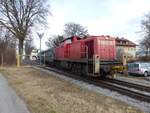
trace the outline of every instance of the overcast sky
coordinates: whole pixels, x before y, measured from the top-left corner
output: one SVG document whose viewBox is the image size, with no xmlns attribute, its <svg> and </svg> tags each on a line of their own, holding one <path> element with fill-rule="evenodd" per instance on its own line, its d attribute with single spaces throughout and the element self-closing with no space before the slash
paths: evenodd
<svg viewBox="0 0 150 113">
<path fill-rule="evenodd" d="M 90 35 L 106 35 L 122 37 L 126 38 L 137 43 L 138 43 L 141 37 L 139 33 L 136 33 L 140 31 L 140 22 L 143 17 L 143 15 L 149 11 L 150 11 L 150 0 L 51 0 L 50 5 L 51 3 L 50 11 L 51 9 L 52 16 L 48 16 L 48 25 L 49 27 L 47 31 L 46 29 L 46 34 L 43 40 L 42 41 L 42 49 L 46 49 L 45 42 L 46 38 L 47 39 L 48 35 L 63 34 L 64 24 L 68 22 L 73 22 L 81 24 L 83 26 L 87 27 L 88 31 Z M 39 46 L 38 42 L 36 42 L 37 47 Z"/>
</svg>

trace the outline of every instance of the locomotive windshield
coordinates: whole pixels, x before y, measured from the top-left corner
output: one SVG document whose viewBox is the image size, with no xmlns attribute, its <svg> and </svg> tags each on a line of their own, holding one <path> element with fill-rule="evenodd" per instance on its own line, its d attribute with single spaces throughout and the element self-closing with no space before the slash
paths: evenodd
<svg viewBox="0 0 150 113">
<path fill-rule="evenodd" d="M 65 44 L 69 44 L 72 43 L 71 39 L 67 39 L 65 42 L 67 43 Z"/>
</svg>

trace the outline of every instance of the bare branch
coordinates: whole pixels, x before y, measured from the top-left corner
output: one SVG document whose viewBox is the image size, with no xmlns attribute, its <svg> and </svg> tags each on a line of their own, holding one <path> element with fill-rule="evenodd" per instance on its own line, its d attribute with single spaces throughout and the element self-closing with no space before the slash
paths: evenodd
<svg viewBox="0 0 150 113">
<path fill-rule="evenodd" d="M 88 30 L 84 27 L 79 24 L 78 24 L 71 22 L 66 24 L 65 25 L 65 29 L 64 30 L 65 34 L 67 37 L 76 36 L 83 37 L 88 34 Z"/>
<path fill-rule="evenodd" d="M 141 46 L 148 51 L 149 49 L 150 51 L 150 13 L 146 14 L 144 19 L 141 21 L 142 28 L 143 34 L 144 32 L 144 37 L 140 43 Z"/>
<path fill-rule="evenodd" d="M 56 35 L 49 37 L 49 38 L 46 42 L 47 47 L 52 48 L 58 46 L 60 42 L 64 40 L 64 37 L 60 35 Z"/>
<path fill-rule="evenodd" d="M 0 0 L 0 25 L 6 28 L 7 29 L 19 39 L 19 42 L 23 43 L 22 42 L 27 36 L 29 32 L 31 27 L 38 23 L 38 25 L 46 23 L 46 17 L 48 14 L 48 8 L 45 6 L 44 5 L 47 0 Z M 23 46 L 24 45 L 19 46 L 22 48 Z"/>
</svg>

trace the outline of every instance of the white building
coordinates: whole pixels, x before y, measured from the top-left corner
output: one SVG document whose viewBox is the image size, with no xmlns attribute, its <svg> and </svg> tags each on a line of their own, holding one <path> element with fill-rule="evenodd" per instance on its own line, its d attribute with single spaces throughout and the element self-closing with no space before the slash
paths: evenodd
<svg viewBox="0 0 150 113">
<path fill-rule="evenodd" d="M 136 46 L 138 46 L 134 43 L 124 38 L 118 38 L 117 36 L 116 41 L 116 45 L 117 59 L 121 61 L 123 61 L 124 57 L 126 60 L 126 61 L 133 60 L 136 58 Z"/>
</svg>

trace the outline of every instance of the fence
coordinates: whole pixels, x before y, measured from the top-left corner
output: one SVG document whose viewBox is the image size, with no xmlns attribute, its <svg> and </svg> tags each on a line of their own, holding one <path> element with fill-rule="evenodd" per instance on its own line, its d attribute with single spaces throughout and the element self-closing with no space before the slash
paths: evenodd
<svg viewBox="0 0 150 113">
<path fill-rule="evenodd" d="M 0 57 L 0 68 L 4 67 L 5 66 L 13 66 L 11 65 L 18 67 L 28 65 L 45 65 L 45 56 L 41 56 L 42 60 L 41 58 L 41 64 L 40 62 L 40 58 L 38 55 L 37 57 L 33 56 L 33 57 L 30 55 L 12 55 L 14 56 L 9 55 L 9 56 L 5 54 L 2 54 L 1 52 Z"/>
<path fill-rule="evenodd" d="M 0 64 L 1 64 L 0 66 L 2 69 L 3 65 L 3 61 L 4 62 L 3 58 L 3 54 L 1 54 L 1 55 L 0 59 L 1 57 Z"/>
<path fill-rule="evenodd" d="M 41 56 L 42 57 L 38 56 L 24 55 L 17 55 L 16 58 L 16 63 L 17 67 L 23 66 L 26 65 L 45 65 L 45 55 L 41 55 Z M 41 60 L 39 59 L 41 58 Z"/>
<path fill-rule="evenodd" d="M 5 50 L 7 51 L 0 52 L 0 66 L 3 67 L 1 66 L 6 66 L 15 65 L 16 63 L 16 53 L 14 49 L 8 48 L 10 49 Z"/>
</svg>

